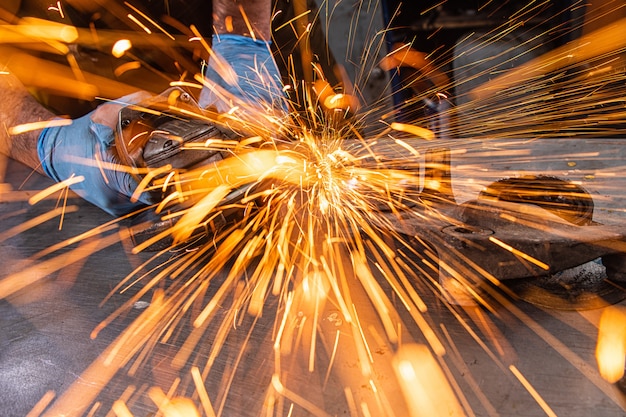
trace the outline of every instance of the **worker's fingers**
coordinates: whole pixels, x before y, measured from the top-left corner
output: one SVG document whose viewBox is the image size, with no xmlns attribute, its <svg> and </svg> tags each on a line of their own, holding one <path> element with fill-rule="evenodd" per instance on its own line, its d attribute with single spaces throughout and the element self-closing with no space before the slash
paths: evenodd
<svg viewBox="0 0 626 417">
<path fill-rule="evenodd" d="M 138 91 L 123 97 L 98 106 L 91 115 L 91 120 L 99 124 L 115 129 L 117 125 L 120 109 L 131 104 L 138 104 L 151 98 L 153 95 L 145 91 Z"/>
</svg>

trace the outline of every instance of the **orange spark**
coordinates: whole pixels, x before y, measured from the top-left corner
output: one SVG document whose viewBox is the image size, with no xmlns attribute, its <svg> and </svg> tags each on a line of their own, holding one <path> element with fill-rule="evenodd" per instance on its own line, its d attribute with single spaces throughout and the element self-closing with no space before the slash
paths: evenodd
<svg viewBox="0 0 626 417">
<path fill-rule="evenodd" d="M 435 135 L 433 131 L 419 126 L 408 124 L 394 122 L 389 126 L 395 130 L 400 131 L 414 135 L 425 140 L 431 141 L 431 140 L 435 139 Z"/>
<path fill-rule="evenodd" d="M 524 376 L 514 365 L 510 365 L 509 368 L 510 370 L 522 384 L 535 400 L 546 414 L 547 416 L 552 417 L 558 417 L 537 391 Z"/>
<path fill-rule="evenodd" d="M 549 265 L 533 257 L 528 254 L 518 250 L 498 239 L 494 237 L 490 236 L 488 240 L 497 245 L 519 257 L 526 260 L 547 271 L 551 268 Z"/>
<path fill-rule="evenodd" d="M 132 14 L 128 14 L 127 17 L 136 24 L 148 34 L 151 34 L 152 32 L 148 27 L 141 22 L 133 15 Z"/>
<path fill-rule="evenodd" d="M 128 71 L 135 70 L 141 68 L 141 63 L 138 61 L 133 61 L 125 63 L 119 66 L 114 70 L 114 74 L 117 78 L 121 76 Z M 113 54 L 119 53 L 119 51 L 117 51 Z"/>
<path fill-rule="evenodd" d="M 53 127 L 64 126 L 72 124 L 72 120 L 68 119 L 55 119 L 55 120 L 35 122 L 27 123 L 13 126 L 8 128 L 9 135 L 17 135 L 37 130 L 43 129 L 49 127 Z"/>
<path fill-rule="evenodd" d="M 162 32 L 168 37 L 172 40 L 175 40 L 174 36 L 173 36 L 169 33 L 160 25 L 155 21 L 149 17 L 149 16 L 142 12 L 131 4 L 125 1 L 124 3 L 127 7 L 131 8 L 134 12 L 138 14 Z M 147 33 L 151 33 L 148 30 Z"/>
<path fill-rule="evenodd" d="M 130 40 L 126 39 L 121 39 L 117 41 L 116 41 L 112 48 L 112 55 L 117 58 L 121 58 L 126 52 L 132 48 L 132 44 Z"/>
</svg>

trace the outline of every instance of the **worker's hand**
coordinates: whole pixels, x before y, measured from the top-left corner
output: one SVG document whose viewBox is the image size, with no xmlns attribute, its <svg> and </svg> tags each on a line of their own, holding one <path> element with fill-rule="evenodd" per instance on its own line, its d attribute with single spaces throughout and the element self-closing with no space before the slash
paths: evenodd
<svg viewBox="0 0 626 417">
<path fill-rule="evenodd" d="M 213 35 L 212 46 L 212 51 L 208 66 L 204 73 L 205 80 L 199 101 L 200 106 L 204 108 L 213 107 L 220 113 L 235 113 L 249 120 L 258 120 L 258 112 L 279 114 L 287 112 L 286 98 L 283 89 L 280 73 L 270 50 L 270 43 L 245 36 L 232 34 Z"/>
<path fill-rule="evenodd" d="M 73 177 L 85 177 L 82 181 L 69 187 L 86 200 L 115 216 L 127 214 L 151 202 L 149 195 L 145 193 L 140 196 L 139 201 L 133 202 L 130 198 L 138 185 L 129 171 L 129 167 L 122 166 L 115 148 L 115 132 L 119 110 L 126 104 L 136 104 L 149 97 L 149 93 L 139 92 L 109 103 L 103 104 L 91 113 L 72 121 L 71 125 L 50 127 L 43 130 L 38 141 L 38 156 L 47 175 L 58 182 Z"/>
</svg>

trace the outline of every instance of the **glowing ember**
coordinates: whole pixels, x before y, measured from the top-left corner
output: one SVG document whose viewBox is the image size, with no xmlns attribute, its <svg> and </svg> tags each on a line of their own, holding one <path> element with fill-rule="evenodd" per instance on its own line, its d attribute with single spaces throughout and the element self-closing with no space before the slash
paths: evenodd
<svg viewBox="0 0 626 417">
<path fill-rule="evenodd" d="M 126 52 L 132 48 L 132 44 L 130 40 L 126 39 L 121 39 L 116 42 L 113 46 L 112 51 L 112 55 L 117 58 L 119 58 L 123 56 Z"/>
<path fill-rule="evenodd" d="M 609 382 L 614 383 L 621 379 L 624 376 L 626 356 L 626 312 L 623 308 L 615 307 L 608 307 L 604 311 L 600 320 L 596 352 L 596 358 L 601 376 Z"/>
<path fill-rule="evenodd" d="M 443 372 L 427 347 L 420 345 L 404 345 L 398 351 L 394 360 L 394 367 L 400 381 L 404 396 L 410 404 L 409 408 L 411 416 L 462 416 L 466 415 L 458 401 Z"/>
<path fill-rule="evenodd" d="M 233 133 L 232 137 L 214 137 L 189 144 L 173 133 L 167 138 L 186 152 L 205 151 L 220 157 L 186 168 L 130 166 L 123 168 L 139 177 L 134 199 L 144 190 L 164 194 L 162 202 L 145 210 L 154 216 L 150 222 L 168 224 L 131 250 L 136 254 L 161 243 L 166 248 L 138 266 L 109 294 L 123 293 L 124 301 L 90 334 L 93 339 L 113 322 L 124 319 L 141 300 L 152 295 L 151 302 L 63 394 L 46 393 L 32 413 L 51 415 L 88 413 L 99 406 L 98 398 L 118 374 L 138 375 L 151 361 L 157 348 L 167 347 L 167 359 L 159 364 L 176 376 L 161 386 L 150 383 L 130 388 L 109 406 L 117 416 L 131 416 L 133 402 L 146 396 L 164 417 L 226 415 L 230 391 L 244 388 L 237 386 L 241 363 L 249 353 L 270 372 L 251 371 L 253 382 L 261 387 L 266 415 L 294 415 L 300 408 L 314 415 L 327 415 L 320 399 L 335 378 L 351 415 L 457 416 L 475 413 L 455 377 L 458 372 L 490 415 L 497 415 L 496 405 L 483 393 L 446 326 L 434 322 L 425 297 L 436 302 L 436 314 L 447 314 L 500 370 L 533 398 L 546 415 L 556 414 L 517 364 L 500 326 L 518 320 L 605 393 L 609 392 L 584 361 L 505 297 L 511 295 L 493 271 L 487 270 L 444 241 L 455 232 L 468 248 L 479 247 L 468 236 L 485 234 L 483 252 L 510 255 L 493 269 L 516 264 L 530 275 L 551 273 L 552 264 L 488 233 L 487 228 L 464 224 L 451 213 L 450 188 L 445 161 L 427 159 L 436 153 L 426 146 L 449 148 L 458 155 L 478 149 L 488 158 L 493 137 L 533 139 L 587 132 L 594 136 L 617 130 L 622 133 L 624 72 L 606 63 L 624 52 L 622 20 L 493 79 L 466 95 L 472 99 L 452 109 L 443 105 L 455 97 L 449 92 L 473 78 L 452 80 L 438 61 L 407 44 L 397 44 L 379 65 L 388 72 L 410 66 L 427 88 L 398 107 L 406 112 L 421 101 L 440 110 L 435 114 L 426 111 L 410 123 L 392 122 L 387 109 L 364 105 L 357 88 L 335 92 L 319 68 L 306 68 L 302 92 L 295 76 L 284 91 L 301 96 L 289 115 L 277 114 L 268 102 L 261 108 L 241 101 L 180 67 L 180 78 L 170 83 L 194 91 L 207 87 L 233 104 L 226 114 L 179 106 L 180 89 L 166 97 L 160 107 L 135 106 L 148 115 L 175 114 L 175 118 L 201 121 Z M 0 297 L 6 298 L 66 266 L 115 243 L 129 241 L 128 232 L 95 237 L 118 227 L 117 221 L 63 242 L 33 257 L 34 263 L 1 279 Z M 623 377 L 626 352 L 626 315 L 622 308 L 606 308 L 600 321 L 596 357 L 601 377 L 612 384 Z M 79 35 L 66 26 L 41 27 L 33 24 L 15 29 L 15 37 L 37 37 L 46 42 L 71 42 Z M 125 1 L 124 16 L 147 37 L 154 37 L 151 27 L 164 32 L 167 47 L 177 47 L 178 40 L 146 14 Z M 533 1 L 509 22 L 479 40 L 471 48 L 482 49 L 534 17 Z M 190 45 L 203 47 L 202 55 L 214 60 L 216 71 L 233 87 L 240 81 L 231 66 L 218 58 L 193 26 Z M 539 234 L 553 215 L 521 219 L 503 210 L 489 221 L 531 225 Z M 469 165 L 459 170 L 472 176 L 454 185 L 475 192 L 493 174 Z M 76 208 L 68 205 L 0 235 L 4 241 Z M 304 55 L 312 25 L 303 24 L 309 12 L 304 10 L 290 21 Z M 29 198 L 29 204 L 38 204 L 58 192 L 67 199 L 67 187 L 83 179 L 74 177 Z M 142 42 L 133 36 L 114 43 L 111 54 L 119 59 Z M 119 78 L 146 67 L 144 61 L 134 60 L 114 69 Z M 171 132 L 163 130 L 135 134 L 127 145 L 133 146 Z M 19 135 L 58 121 L 6 127 L 10 134 Z M 441 119 L 463 114 L 463 124 L 454 124 L 442 136 Z M 532 158 L 525 150 L 510 149 L 507 162 Z M 255 331 L 263 331 L 268 347 L 264 351 L 253 344 Z M 305 385 L 297 377 L 320 374 L 324 383 Z M 423 225 L 424 235 L 404 233 L 404 224 Z M 89 94 L 100 84 L 82 77 Z M 241 10 L 251 37 L 255 29 Z M 568 161 L 565 169 L 579 169 L 579 163 Z M 478 142 L 447 140 L 458 135 Z M 442 234 L 443 224 L 450 225 L 449 235 Z M 60 2 L 49 10 L 62 12 Z M 223 22 L 232 31 L 232 17 Z"/>
</svg>

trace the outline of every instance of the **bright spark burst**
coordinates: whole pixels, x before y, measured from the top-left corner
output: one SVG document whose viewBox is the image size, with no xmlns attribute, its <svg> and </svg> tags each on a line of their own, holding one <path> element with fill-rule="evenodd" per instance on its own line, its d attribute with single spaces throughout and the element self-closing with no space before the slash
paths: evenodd
<svg viewBox="0 0 626 417">
<path fill-rule="evenodd" d="M 152 351 L 163 344 L 174 345 L 167 364 L 180 375 L 170 386 L 130 389 L 110 406 L 115 415 L 133 416 L 129 405 L 146 395 L 163 415 L 224 415 L 238 368 L 253 347 L 251 334 L 261 327 L 272 346 L 260 360 L 270 363 L 271 375 L 260 379 L 265 391 L 264 412 L 268 415 L 290 415 L 301 409 L 322 417 L 328 413 L 302 383 L 301 375 L 324 374 L 324 385 L 336 374 L 351 415 L 474 415 L 468 400 L 448 367 L 446 358 L 469 373 L 450 333 L 433 325 L 424 298 L 430 292 L 442 304 L 505 374 L 518 380 L 547 415 L 555 412 L 516 364 L 496 323 L 501 309 L 522 322 L 606 393 L 608 389 L 583 365 L 584 361 L 509 301 L 499 276 L 451 248 L 433 231 L 443 224 L 459 227 L 461 222 L 446 210 L 450 191 L 442 147 L 461 154 L 473 145 L 449 141 L 453 136 L 483 140 L 487 149 L 491 139 L 539 138 L 622 133 L 624 72 L 618 58 L 626 47 L 621 36 L 623 20 L 539 57 L 469 92 L 460 105 L 407 123 L 394 122 L 377 103 L 365 110 L 356 95 L 330 92 L 324 79 L 300 93 L 306 112 L 295 111 L 287 118 L 237 102 L 229 114 L 216 116 L 198 111 L 187 116 L 236 129 L 241 139 L 216 139 L 186 148 L 218 150 L 229 157 L 198 168 L 186 170 L 157 169 L 145 175 L 140 187 L 171 192 L 155 212 L 174 225 L 134 248 L 135 253 L 168 238 L 174 243 L 128 275 L 111 293 L 137 291 L 93 331 L 92 337 L 126 314 L 139 300 L 152 293 L 151 305 L 138 316 L 64 394 L 46 394 L 33 412 L 52 416 L 73 409 L 79 415 L 96 409 L 101 391 L 123 370 L 134 375 L 147 364 Z M 420 69 L 432 86 L 401 105 L 403 111 L 426 99 L 452 100 L 444 93 L 487 74 L 465 66 L 455 80 L 445 74 L 444 65 L 408 45 L 397 45 L 381 64 L 389 70 L 402 65 Z M 87 239 L 114 226 L 106 225 L 92 233 L 60 244 L 47 253 L 85 239 L 84 247 L 2 278 L 0 292 L 3 298 L 41 280 L 47 274 L 127 237 L 123 233 L 92 242 Z M 601 376 L 612 383 L 623 377 L 624 341 L 620 310 L 606 310 L 618 318 L 601 319 L 597 356 Z M 459 43 L 472 52 L 481 51 L 535 15 L 539 6 L 531 3 L 506 24 L 485 35 L 469 37 Z M 502 250 L 526 272 L 549 271 L 552 265 L 493 236 L 482 250 Z M 533 226 L 539 234 L 546 227 L 535 209 L 515 216 L 503 209 L 499 218 Z M 463 125 L 452 125 L 443 139 L 441 130 L 429 128 L 441 118 L 458 116 Z M 467 382 L 485 409 L 497 412 L 476 381 Z M 404 224 L 423 225 L 424 235 L 405 236 Z M 173 38 L 145 14 L 126 3 L 136 15 Z M 217 358 L 235 342 L 234 352 L 223 366 Z M 113 46 L 113 56 L 122 57 L 132 44 L 128 40 L 124 47 Z M 127 17 L 151 36 L 151 30 L 131 13 Z M 68 185 L 62 184 L 32 199 L 33 203 Z M 135 61 L 119 68 L 118 75 L 142 65 Z M 381 50 L 383 42 L 379 34 L 368 50 Z M 4 239 L 22 232 L 22 228 L 0 234 Z M 59 42 L 58 32 L 45 35 L 47 41 Z M 226 62 L 219 65 L 225 77 L 232 73 Z M 211 378 L 220 380 L 217 389 L 208 389 Z M 194 29 L 189 30 L 201 44 L 210 49 Z M 452 231 L 482 233 L 479 227 Z M 180 80 L 171 85 L 203 86 Z M 306 38 L 310 26 L 296 33 Z M 324 77 L 317 68 L 307 75 Z M 359 77 L 367 81 L 367 64 Z M 470 167 L 474 181 L 481 174 Z M 61 214 L 61 208 L 40 221 Z M 381 126 L 371 126 L 372 114 Z M 24 132 L 17 125 L 11 133 Z"/>
</svg>

